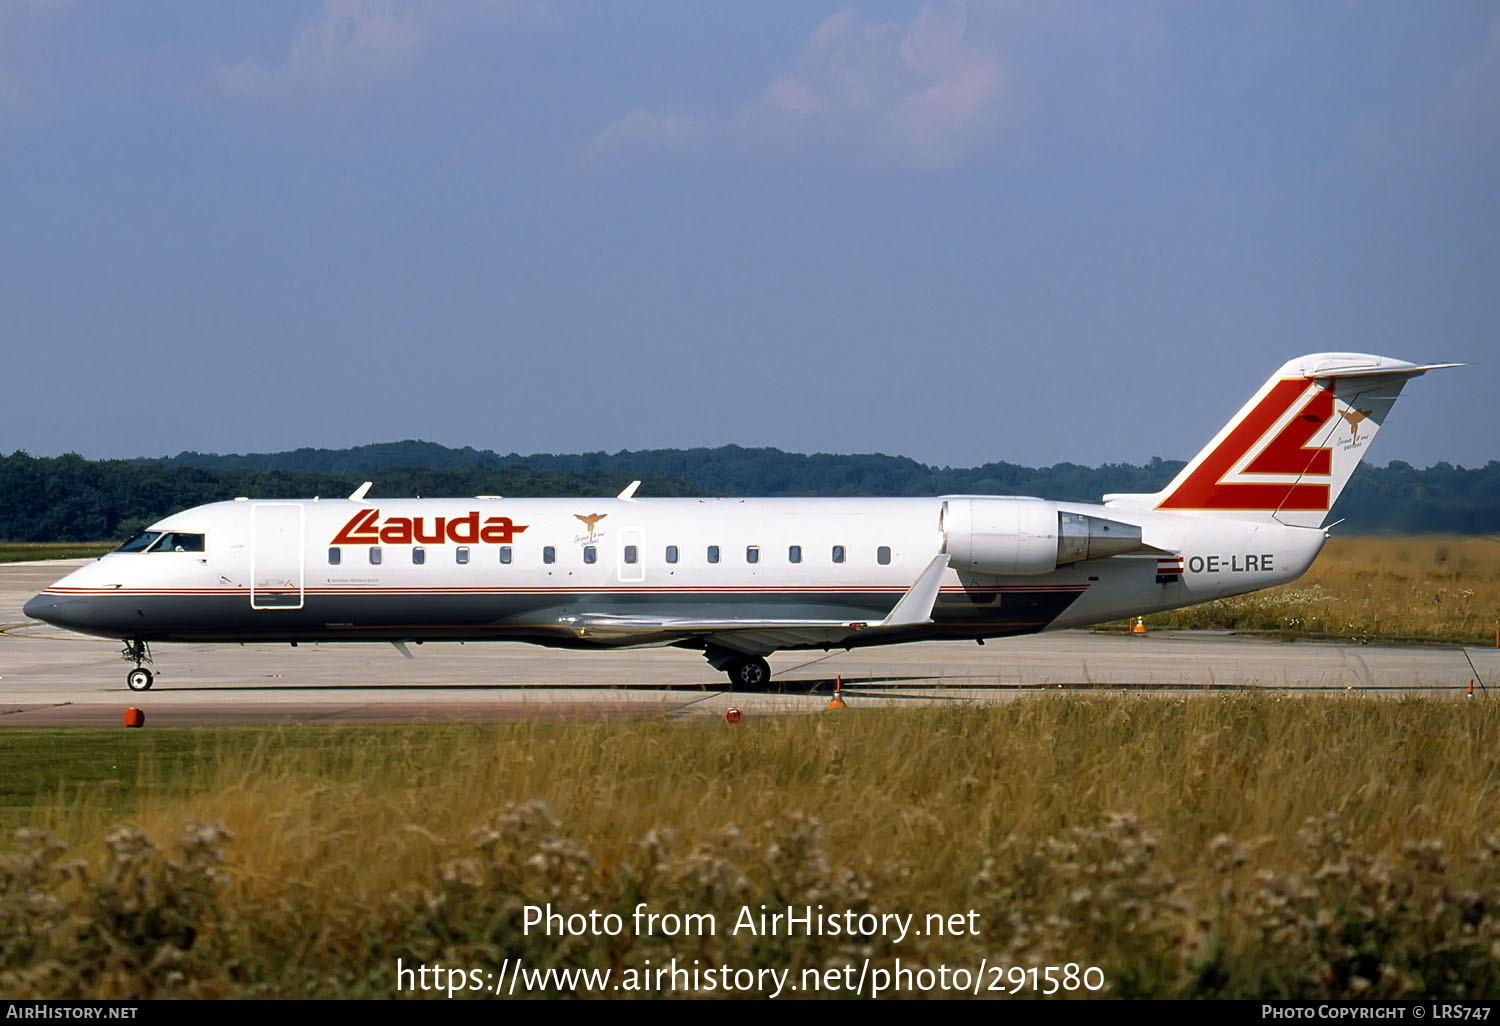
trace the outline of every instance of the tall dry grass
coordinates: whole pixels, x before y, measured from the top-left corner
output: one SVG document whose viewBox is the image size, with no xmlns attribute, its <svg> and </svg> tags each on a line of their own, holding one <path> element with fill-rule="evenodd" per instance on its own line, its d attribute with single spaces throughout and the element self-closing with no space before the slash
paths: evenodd
<svg viewBox="0 0 1500 1026">
<path fill-rule="evenodd" d="M 1343 538 L 1334 536 L 1303 578 L 1285 586 L 1146 617 L 1148 625 L 1185 629 L 1227 629 L 1354 638 L 1435 640 L 1494 645 L 1500 622 L 1500 538 L 1435 536 Z"/>
<path fill-rule="evenodd" d="M 101 828 L 96 811 L 44 799 L 32 830 L 0 864 L 0 991 L 10 996 L 392 995 L 395 959 L 494 970 L 505 956 L 545 965 L 621 968 L 669 959 L 799 969 L 872 959 L 876 965 L 1080 964 L 1102 967 L 1110 996 L 1495 996 L 1500 993 L 1500 838 L 1494 830 L 1500 707 L 1487 701 L 1057 696 L 986 708 L 862 711 L 751 723 L 511 724 L 495 726 L 267 733 L 253 747 L 225 746 L 203 760 L 186 794 L 143 801 L 128 821 Z M 764 938 L 727 935 L 741 906 L 765 904 L 913 913 L 979 911 L 980 937 Z M 715 912 L 721 928 L 715 937 L 546 938 L 522 933 L 521 907 L 549 902 L 564 912 L 631 911 L 642 900 L 659 912 Z"/>
</svg>

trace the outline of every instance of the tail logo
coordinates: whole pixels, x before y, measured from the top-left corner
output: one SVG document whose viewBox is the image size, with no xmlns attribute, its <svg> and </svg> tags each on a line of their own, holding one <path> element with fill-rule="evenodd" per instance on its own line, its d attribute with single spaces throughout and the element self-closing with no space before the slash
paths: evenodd
<svg viewBox="0 0 1500 1026">
<path fill-rule="evenodd" d="M 1370 416 L 1373 411 L 1369 410 L 1359 410 L 1352 407 L 1346 410 L 1339 410 L 1340 415 L 1349 423 L 1351 433 L 1349 439 L 1340 441 L 1340 446 L 1343 451 L 1348 451 L 1359 446 L 1363 439 L 1359 434 L 1359 424 Z"/>
<path fill-rule="evenodd" d="M 1234 424 L 1218 445 L 1194 467 L 1157 508 L 1188 510 L 1297 510 L 1326 511 L 1330 505 L 1332 450 L 1325 444 L 1314 444 L 1314 437 L 1321 434 L 1326 442 L 1327 432 L 1321 431 L 1334 416 L 1334 392 L 1302 377 L 1279 380 L 1247 415 Z M 1357 423 L 1369 415 L 1369 411 L 1339 411 L 1357 433 Z M 1320 483 L 1307 482 L 1308 477 L 1328 479 Z"/>
</svg>

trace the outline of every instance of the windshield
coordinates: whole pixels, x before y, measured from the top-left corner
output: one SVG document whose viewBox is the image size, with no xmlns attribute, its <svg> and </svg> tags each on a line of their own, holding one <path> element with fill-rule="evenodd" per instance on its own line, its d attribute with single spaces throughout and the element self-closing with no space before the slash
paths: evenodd
<svg viewBox="0 0 1500 1026">
<path fill-rule="evenodd" d="M 131 552 L 140 552 L 146 549 L 161 536 L 160 532 L 146 531 L 129 540 L 114 551 L 122 553 Z"/>
<path fill-rule="evenodd" d="M 114 551 L 121 553 L 149 551 L 153 553 L 168 552 L 195 552 L 200 553 L 205 551 L 205 535 L 200 533 L 146 531 L 134 537 Z"/>
</svg>

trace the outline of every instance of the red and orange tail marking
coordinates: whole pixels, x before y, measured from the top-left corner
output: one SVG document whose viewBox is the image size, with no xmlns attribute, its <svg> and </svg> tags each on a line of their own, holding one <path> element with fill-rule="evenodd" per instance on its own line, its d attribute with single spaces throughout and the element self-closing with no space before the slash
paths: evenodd
<svg viewBox="0 0 1500 1026">
<path fill-rule="evenodd" d="M 1322 430 L 1334 416 L 1334 392 L 1303 377 L 1279 380 L 1244 418 L 1238 421 L 1218 445 L 1189 469 L 1182 481 L 1163 498 L 1156 508 L 1179 510 L 1327 511 L 1331 504 L 1332 452 L 1327 445 L 1315 444 L 1315 436 L 1326 442 L 1328 432 Z M 1241 467 L 1257 445 L 1300 402 L 1301 407 L 1247 464 Z M 1303 480 L 1309 476 L 1327 479 L 1317 484 Z"/>
</svg>

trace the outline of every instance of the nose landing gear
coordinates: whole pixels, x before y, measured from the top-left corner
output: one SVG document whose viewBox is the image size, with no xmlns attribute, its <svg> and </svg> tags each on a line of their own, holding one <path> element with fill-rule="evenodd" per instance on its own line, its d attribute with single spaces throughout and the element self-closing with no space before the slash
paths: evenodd
<svg viewBox="0 0 1500 1026">
<path fill-rule="evenodd" d="M 122 659 L 135 662 L 136 667 L 127 674 L 126 682 L 129 689 L 136 692 L 150 690 L 154 681 L 154 674 L 142 664 L 153 662 L 147 644 L 140 639 L 133 639 L 126 644 L 121 654 Z"/>
</svg>

